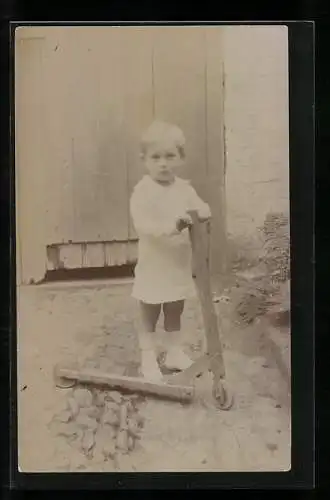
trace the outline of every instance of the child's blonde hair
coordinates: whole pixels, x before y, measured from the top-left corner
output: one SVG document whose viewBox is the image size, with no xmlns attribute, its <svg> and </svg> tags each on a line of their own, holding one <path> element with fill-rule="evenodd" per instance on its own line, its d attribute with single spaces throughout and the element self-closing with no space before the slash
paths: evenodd
<svg viewBox="0 0 330 500">
<path fill-rule="evenodd" d="M 141 140 L 141 152 L 143 156 L 144 156 L 149 146 L 156 143 L 165 138 L 173 143 L 178 150 L 181 157 L 185 157 L 185 138 L 183 132 L 177 125 L 162 121 L 157 120 L 152 123 L 144 133 Z"/>
</svg>

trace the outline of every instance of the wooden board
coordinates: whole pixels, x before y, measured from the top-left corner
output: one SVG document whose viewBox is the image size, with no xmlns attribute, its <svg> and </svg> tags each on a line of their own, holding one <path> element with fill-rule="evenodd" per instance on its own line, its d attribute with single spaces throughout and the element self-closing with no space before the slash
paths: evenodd
<svg viewBox="0 0 330 500">
<path fill-rule="evenodd" d="M 48 130 L 49 139 L 47 160 L 45 167 L 47 173 L 49 198 L 47 205 L 48 215 L 47 244 L 68 242 L 125 240 L 128 236 L 127 175 L 125 155 L 124 113 L 123 102 L 124 94 L 121 88 L 121 36 L 118 30 L 106 28 L 70 28 L 58 28 L 47 37 L 47 56 L 44 71 L 45 85 L 48 93 L 47 104 L 48 122 L 44 123 Z"/>
<path fill-rule="evenodd" d="M 20 145 L 16 163 L 24 166 L 25 173 L 20 182 L 20 197 L 25 199 L 23 208 L 27 236 L 22 233 L 18 245 L 18 260 L 27 271 L 24 282 L 42 277 L 46 264 L 46 245 L 113 243 L 119 246 L 104 249 L 104 265 L 123 261 L 123 254 L 128 262 L 136 261 L 136 235 L 129 216 L 129 200 L 133 187 L 143 175 L 144 169 L 139 159 L 139 146 L 141 135 L 154 117 L 172 121 L 182 127 L 187 139 L 187 165 L 179 175 L 190 178 L 198 193 L 210 203 L 215 215 L 212 245 L 215 263 L 222 251 L 225 229 L 219 214 L 223 214 L 224 186 L 223 180 L 222 107 L 223 90 L 221 84 L 222 75 L 220 35 L 203 27 L 139 27 L 65 27 L 33 28 L 28 36 L 27 31 L 21 32 L 24 55 L 20 72 L 19 111 L 21 118 L 17 120 Z M 134 241 L 132 246 L 126 244 L 125 252 L 119 250 L 121 242 Z M 78 262 L 79 258 L 71 252 L 66 261 Z M 100 250 L 98 256 L 90 258 L 91 262 L 102 262 Z M 43 224 L 34 224 L 40 220 L 43 213 Z"/>
<path fill-rule="evenodd" d="M 204 28 L 205 35 L 206 81 L 206 132 L 207 154 L 207 186 L 208 198 L 212 211 L 212 219 L 210 237 L 210 267 L 211 275 L 224 274 L 226 269 L 226 211 L 225 188 L 225 164 L 224 111 L 224 73 L 222 55 L 222 30 L 218 27 L 211 27 L 209 28 Z"/>
<path fill-rule="evenodd" d="M 124 48 L 122 30 L 114 28 L 79 28 L 71 32 L 71 47 L 75 70 L 74 81 L 71 91 L 74 101 L 74 133 L 73 194 L 75 216 L 74 241 L 99 241 L 124 240 L 128 238 L 127 170 L 125 146 L 126 139 L 124 99 L 124 94 L 122 86 L 124 79 L 123 49 Z"/>
<path fill-rule="evenodd" d="M 127 262 L 130 263 L 134 263 L 137 261 L 138 255 L 138 242 L 132 240 L 128 242 L 127 251 Z"/>
<path fill-rule="evenodd" d="M 206 147 L 205 124 L 206 116 L 205 101 L 206 84 L 204 38 L 204 32 L 202 28 L 196 27 L 170 27 L 154 28 L 154 56 L 153 60 L 154 76 L 155 108 L 155 114 L 157 118 L 175 123 L 182 128 L 186 138 L 186 164 L 179 174 L 191 180 L 201 196 L 208 196 L 204 187 L 205 182 L 207 161 L 206 156 Z"/>
<path fill-rule="evenodd" d="M 42 84 L 42 67 L 44 55 L 44 43 L 43 38 L 17 38 L 15 45 L 15 165 L 16 210 L 17 250 L 17 264 L 19 281 L 25 283 L 36 282 L 42 279 L 46 270 L 46 249 L 44 244 L 45 226 L 45 204 L 44 163 L 46 156 L 43 124 L 45 120 L 44 111 L 44 88 Z"/>
<path fill-rule="evenodd" d="M 105 267 L 105 262 L 104 243 L 89 243 L 91 244 L 86 244 L 78 245 L 81 247 L 82 259 L 82 267 L 88 268 L 99 267 Z"/>
<path fill-rule="evenodd" d="M 82 268 L 120 266 L 135 263 L 137 259 L 137 241 L 127 241 L 125 242 L 95 242 L 70 244 L 52 245 L 48 246 L 46 251 L 47 257 L 47 261 L 46 266 L 47 270 L 68 269 L 75 269 Z"/>
<path fill-rule="evenodd" d="M 218 372 L 219 378 L 223 378 L 225 374 L 222 356 L 222 348 L 218 323 L 216 312 L 214 307 L 210 281 L 210 277 L 207 259 L 207 238 L 205 228 L 205 224 L 199 223 L 197 212 L 191 212 L 191 216 L 193 221 L 193 225 L 190 230 L 190 234 L 195 264 L 196 280 L 197 287 L 203 318 L 206 341 L 207 353 L 213 356 L 217 355 L 217 359 L 212 360 L 212 371 Z"/>
<path fill-rule="evenodd" d="M 143 164 L 140 158 L 140 141 L 145 129 L 149 126 L 154 117 L 154 96 L 152 66 L 152 29 L 147 27 L 138 27 L 134 28 L 123 28 L 122 33 L 125 43 L 123 41 L 124 52 L 123 70 L 125 74 L 122 83 L 125 96 L 125 122 L 126 156 L 128 177 L 127 180 L 127 203 L 128 203 L 134 187 L 146 172 Z M 129 217 L 129 238 L 134 239 L 137 237 L 135 229 L 132 223 L 131 217 Z"/>
<path fill-rule="evenodd" d="M 43 84 L 46 95 L 45 106 L 47 117 L 42 124 L 47 135 L 47 154 L 44 160 L 43 168 L 46 182 L 45 186 L 46 192 L 46 224 L 45 245 L 62 243 L 72 240 L 73 236 L 72 229 L 74 222 L 74 216 L 72 194 L 72 171 L 73 139 L 70 128 L 71 118 L 71 108 L 68 104 L 70 100 L 71 87 L 70 83 L 71 79 L 70 64 L 72 64 L 68 40 L 69 29 L 56 27 L 47 29 L 47 36 L 45 40 L 45 58 L 43 68 Z"/>
<path fill-rule="evenodd" d="M 74 269 L 82 267 L 82 256 L 81 249 L 80 245 L 62 245 L 59 249 L 59 259 L 61 268 L 70 269 Z"/>
<path fill-rule="evenodd" d="M 73 380 L 78 382 L 110 387 L 129 391 L 152 395 L 165 398 L 182 401 L 192 401 L 194 394 L 194 386 L 171 385 L 164 383 L 158 383 L 149 381 L 142 378 L 135 377 L 121 376 L 104 372 L 98 370 L 86 369 L 82 370 L 63 367 L 59 366 L 55 368 L 55 378 L 60 382 L 61 379 Z"/>
<path fill-rule="evenodd" d="M 115 243 L 111 243 L 105 244 L 105 257 L 107 266 L 119 266 L 127 263 L 128 261 L 127 256 L 128 248 L 128 242 L 117 242 Z"/>
</svg>

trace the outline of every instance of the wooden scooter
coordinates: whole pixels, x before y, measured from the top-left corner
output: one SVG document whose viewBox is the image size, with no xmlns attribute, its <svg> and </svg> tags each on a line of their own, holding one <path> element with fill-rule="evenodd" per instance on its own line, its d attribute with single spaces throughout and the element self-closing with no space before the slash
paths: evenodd
<svg viewBox="0 0 330 500">
<path fill-rule="evenodd" d="M 231 409 L 233 402 L 233 398 L 228 389 L 225 379 L 225 370 L 222 347 L 217 317 L 212 297 L 208 259 L 208 244 L 204 225 L 199 221 L 197 212 L 191 210 L 190 214 L 193 223 L 190 229 L 190 236 L 195 266 L 196 283 L 202 312 L 206 339 L 206 353 L 199 358 L 187 369 L 179 373 L 164 376 L 164 382 L 152 382 L 140 377 L 129 377 L 112 374 L 93 369 L 80 369 L 77 367 L 56 365 L 54 372 L 57 387 L 71 387 L 77 383 L 81 383 L 106 387 L 128 392 L 140 393 L 146 395 L 185 402 L 191 402 L 195 395 L 193 380 L 205 371 L 211 371 L 213 375 L 212 393 L 216 406 L 223 410 Z"/>
</svg>

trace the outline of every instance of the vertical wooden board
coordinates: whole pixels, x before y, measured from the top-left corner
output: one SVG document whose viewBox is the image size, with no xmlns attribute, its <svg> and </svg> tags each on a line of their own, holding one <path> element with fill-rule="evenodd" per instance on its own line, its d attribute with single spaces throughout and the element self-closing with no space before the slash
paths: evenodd
<svg viewBox="0 0 330 500">
<path fill-rule="evenodd" d="M 120 242 L 113 244 L 112 253 L 112 261 L 114 266 L 118 266 L 124 264 L 122 263 L 126 263 L 126 244 L 121 242 Z"/>
<path fill-rule="evenodd" d="M 128 242 L 112 242 L 105 244 L 105 259 L 106 265 L 110 267 L 113 266 L 118 266 L 126 264 L 128 262 L 127 257 L 127 252 Z"/>
<path fill-rule="evenodd" d="M 71 234 L 70 239 L 75 242 L 95 241 L 95 232 L 97 233 L 99 219 L 96 212 L 98 207 L 96 200 L 97 192 L 94 146 L 92 133 L 94 116 L 92 105 L 97 105 L 93 100 L 93 79 L 97 76 L 93 70 L 93 63 L 89 41 L 89 32 L 81 28 L 74 27 L 69 29 L 69 51 L 71 63 L 73 67 L 72 78 L 69 82 L 70 88 L 70 100 L 67 104 L 71 111 L 71 117 L 69 124 L 71 143 L 71 186 L 73 209 L 73 223 L 70 230 Z M 68 66 L 70 62 L 67 58 Z"/>
<path fill-rule="evenodd" d="M 154 98 L 153 93 L 152 70 L 152 29 L 149 27 L 127 27 L 121 28 L 123 40 L 122 81 L 124 96 L 125 120 L 126 157 L 128 173 L 127 191 L 128 203 L 133 189 L 137 182 L 141 179 L 145 172 L 144 166 L 140 158 L 140 143 L 141 137 L 144 131 L 153 120 L 153 102 Z M 132 239 L 136 238 L 136 233 L 130 217 L 129 218 L 129 238 Z"/>
<path fill-rule="evenodd" d="M 87 268 L 92 267 L 105 267 L 105 255 L 104 244 L 100 242 L 95 243 L 89 243 L 85 245 L 82 245 L 82 266 Z"/>
<path fill-rule="evenodd" d="M 125 150 L 124 99 L 122 78 L 123 68 L 122 58 L 123 42 L 121 31 L 113 27 L 74 28 L 70 34 L 72 42 L 72 58 L 76 70 L 71 92 L 74 121 L 73 144 L 73 178 L 74 220 L 73 237 L 75 241 L 85 241 L 94 242 L 98 241 L 125 240 L 128 236 L 127 174 Z"/>
<path fill-rule="evenodd" d="M 60 260 L 60 247 L 56 245 L 52 246 L 52 245 L 46 247 L 47 260 L 46 267 L 47 265 L 47 270 L 55 270 L 61 268 Z"/>
<path fill-rule="evenodd" d="M 137 241 L 127 241 L 125 242 L 110 242 L 104 244 L 105 258 L 105 265 L 110 267 L 113 266 L 123 265 L 129 263 L 134 263 L 137 258 Z"/>
<path fill-rule="evenodd" d="M 108 242 L 104 244 L 105 260 L 105 265 L 109 267 L 114 266 L 116 265 L 115 258 L 115 246 L 118 244 L 115 242 Z"/>
<path fill-rule="evenodd" d="M 112 266 L 112 255 L 111 248 L 113 244 L 114 243 L 110 243 L 106 242 L 105 244 L 104 242 L 104 250 L 105 262 L 105 266 L 110 267 Z"/>
<path fill-rule="evenodd" d="M 73 214 L 71 166 L 72 162 L 72 131 L 70 127 L 72 114 L 71 99 L 71 87 L 70 83 L 75 66 L 72 62 L 68 36 L 70 28 L 49 28 L 46 40 L 46 55 L 43 67 L 44 79 L 44 86 L 46 94 L 45 107 L 45 114 L 46 118 L 43 124 L 47 133 L 47 155 L 44 162 L 44 168 L 47 182 L 46 186 L 47 244 L 58 244 L 70 241 L 72 237 L 72 230 L 74 219 Z"/>
<path fill-rule="evenodd" d="M 60 267 L 67 269 L 76 269 L 82 267 L 82 255 L 81 246 L 78 244 L 70 245 L 72 244 L 66 244 L 59 247 L 59 257 Z"/>
<path fill-rule="evenodd" d="M 218 27 L 209 27 L 204 28 L 205 34 L 205 47 L 207 72 L 206 87 L 207 92 L 206 99 L 206 116 L 207 158 L 208 162 L 207 171 L 207 187 L 209 195 L 209 201 L 213 215 L 212 220 L 210 252 L 210 265 L 212 274 L 217 273 L 223 273 L 225 270 L 226 256 L 226 213 L 225 190 L 225 162 L 224 139 L 224 80 L 223 61 L 222 38 L 222 28 Z"/>
<path fill-rule="evenodd" d="M 19 242 L 17 260 L 17 266 L 20 266 L 19 272 L 20 282 L 25 283 L 42 279 L 46 271 L 45 226 L 44 197 L 44 180 L 43 163 L 45 156 L 43 126 L 43 109 L 44 99 L 41 70 L 44 52 L 44 38 L 19 39 L 15 40 L 15 151 L 16 213 L 17 235 Z"/>
<path fill-rule="evenodd" d="M 205 184 L 205 178 L 207 169 L 206 134 L 206 71 L 204 29 L 199 27 L 179 27 L 169 26 L 165 27 L 154 28 L 154 53 L 153 62 L 155 105 L 155 114 L 157 118 L 176 123 L 182 128 L 186 138 L 186 148 L 187 158 L 185 166 L 180 173 L 184 177 L 190 178 L 201 196 L 207 197 L 207 190 Z"/>
<path fill-rule="evenodd" d="M 128 249 L 127 262 L 131 263 L 135 263 L 137 261 L 138 253 L 138 242 L 136 241 L 129 241 L 128 244 Z"/>
</svg>

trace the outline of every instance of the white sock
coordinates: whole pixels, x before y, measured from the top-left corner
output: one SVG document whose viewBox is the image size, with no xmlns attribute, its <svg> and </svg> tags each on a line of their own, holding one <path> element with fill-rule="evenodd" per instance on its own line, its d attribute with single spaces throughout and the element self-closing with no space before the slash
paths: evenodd
<svg viewBox="0 0 330 500">
<path fill-rule="evenodd" d="M 151 381 L 156 381 L 158 382 L 162 380 L 162 374 L 159 367 L 157 360 L 157 344 L 156 339 L 154 333 L 144 332 L 139 333 L 139 341 L 141 353 L 141 368 L 143 376 L 147 379 Z"/>
</svg>

